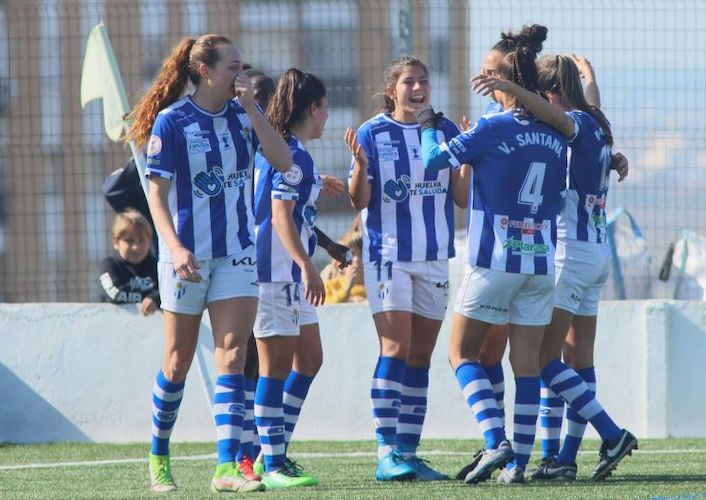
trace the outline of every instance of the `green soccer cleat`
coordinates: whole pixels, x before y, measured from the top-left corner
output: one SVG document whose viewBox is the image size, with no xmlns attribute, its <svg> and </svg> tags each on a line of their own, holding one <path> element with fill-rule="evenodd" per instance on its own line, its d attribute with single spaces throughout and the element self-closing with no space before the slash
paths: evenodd
<svg viewBox="0 0 706 500">
<path fill-rule="evenodd" d="M 300 478 L 307 480 L 302 486 L 315 486 L 319 484 L 319 480 L 315 477 L 305 472 L 303 468 L 296 462 L 289 458 L 285 458 L 285 468 L 292 472 Z"/>
<path fill-rule="evenodd" d="M 262 452 L 260 452 L 256 458 L 252 465 L 253 472 L 259 476 L 262 477 L 264 473 L 264 456 Z"/>
<path fill-rule="evenodd" d="M 150 491 L 157 493 L 163 493 L 177 490 L 177 487 L 171 473 L 170 463 L 170 459 L 169 455 L 154 455 L 150 452 L 149 457 Z"/>
<path fill-rule="evenodd" d="M 211 482 L 211 490 L 214 492 L 233 492 L 242 493 L 264 491 L 265 487 L 260 481 L 248 479 L 242 475 L 236 462 L 227 462 L 218 465 Z"/>
<path fill-rule="evenodd" d="M 298 475 L 298 473 L 286 467 L 270 472 L 265 472 L 262 478 L 262 481 L 265 485 L 267 489 L 285 489 L 312 486 L 311 479 L 310 477 L 302 477 Z"/>
</svg>

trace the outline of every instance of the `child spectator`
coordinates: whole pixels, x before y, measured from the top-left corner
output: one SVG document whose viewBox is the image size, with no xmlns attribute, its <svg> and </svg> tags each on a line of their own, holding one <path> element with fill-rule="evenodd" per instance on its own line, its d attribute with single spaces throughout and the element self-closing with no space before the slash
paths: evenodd
<svg viewBox="0 0 706 500">
<path fill-rule="evenodd" d="M 150 253 L 150 247 L 152 239 L 152 227 L 145 217 L 136 210 L 128 209 L 117 215 L 112 228 L 112 241 L 116 253 L 104 259 L 101 264 L 99 279 L 102 291 L 102 301 L 118 304 L 131 303 L 138 303 L 140 314 L 147 316 L 156 311 L 160 305 L 159 291 L 157 283 L 157 273 L 156 260 Z"/>
</svg>

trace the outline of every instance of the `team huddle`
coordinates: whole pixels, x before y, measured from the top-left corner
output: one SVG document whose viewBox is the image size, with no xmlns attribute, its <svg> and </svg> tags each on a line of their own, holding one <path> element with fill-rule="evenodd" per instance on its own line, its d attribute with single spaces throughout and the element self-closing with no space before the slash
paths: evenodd
<svg viewBox="0 0 706 500">
<path fill-rule="evenodd" d="M 590 478 L 604 480 L 637 445 L 637 439 L 612 420 L 596 399 L 593 351 L 599 295 L 609 270 L 605 207 L 610 170 L 627 175 L 627 160 L 613 151 L 610 124 L 600 110 L 600 97 L 590 63 L 580 56 L 538 56 L 548 29 L 535 25 L 503 35 L 486 57 L 482 73 L 472 79 L 473 90 L 494 100 L 484 116 L 473 125 L 464 119 L 459 127 L 430 107 L 431 89 L 427 67 L 418 59 L 407 55 L 393 61 L 384 73 L 384 109 L 355 130 L 347 129 L 344 139 L 352 155 L 347 192 L 362 221 L 363 280 L 381 347 L 370 393 L 378 452 L 377 481 L 450 479 L 417 455 L 426 412 L 431 358 L 448 303 L 449 259 L 453 257 L 454 205 L 468 210 L 466 272 L 453 309 L 448 357 L 464 397 L 484 436 L 485 445 L 455 477 L 472 485 L 486 480 L 499 468 L 498 483 L 509 484 L 532 480 L 575 480 L 576 456 L 588 421 L 603 438 L 599 461 Z M 325 286 L 311 259 L 317 245 L 316 202 L 325 184 L 306 146 L 322 135 L 328 115 L 327 88 L 317 76 L 292 68 L 282 75 L 264 112 L 256 101 L 252 83 L 242 71 L 242 54 L 231 40 L 218 34 L 183 39 L 166 59 L 153 84 L 133 112 L 129 137 L 146 148 L 150 211 L 160 237 L 158 277 L 165 327 L 164 358 L 153 387 L 152 436 L 149 471 L 152 491 L 175 491 L 169 456 L 169 441 L 195 351 L 202 312 L 209 309 L 218 374 L 213 406 L 217 435 L 218 464 L 210 485 L 213 491 L 246 492 L 317 485 L 319 480 L 287 456 L 287 448 L 310 387 L 323 361 L 316 307 L 325 301 Z M 512 442 L 505 431 L 503 358 L 507 343 L 516 386 Z M 243 375 L 251 331 L 257 343 L 258 373 Z M 541 464 L 528 469 L 540 410 Z M 562 444 L 559 436 L 566 406 L 567 432 Z M 195 89 L 184 96 L 188 81 Z"/>
</svg>

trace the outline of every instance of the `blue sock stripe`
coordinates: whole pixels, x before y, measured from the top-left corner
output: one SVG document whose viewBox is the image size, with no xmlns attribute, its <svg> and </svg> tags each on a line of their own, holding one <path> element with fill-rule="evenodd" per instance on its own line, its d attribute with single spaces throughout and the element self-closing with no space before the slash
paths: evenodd
<svg viewBox="0 0 706 500">
<path fill-rule="evenodd" d="M 514 465 L 524 468 L 529 461 L 531 450 L 535 440 L 536 424 L 539 412 L 540 396 L 540 377 L 515 377 L 516 390 L 515 399 L 515 411 L 513 419 L 514 423 L 513 430 L 513 447 L 515 454 Z"/>
<path fill-rule="evenodd" d="M 169 439 L 178 414 L 178 410 L 182 399 L 185 382 L 173 383 L 167 380 L 160 369 L 155 378 L 155 382 L 153 386 L 152 403 L 152 413 L 151 417 L 152 425 L 152 434 L 151 453 L 157 455 L 169 455 Z"/>
<path fill-rule="evenodd" d="M 503 426 L 502 414 L 497 407 L 497 403 L 485 370 L 477 363 L 464 363 L 456 369 L 455 374 L 467 403 L 484 435 L 486 443 L 486 448 L 496 448 L 505 437 Z"/>
<path fill-rule="evenodd" d="M 257 429 L 264 458 L 265 470 L 269 472 L 283 467 L 285 458 L 285 429 L 283 403 L 284 380 L 265 377 L 260 377 L 257 383 L 254 412 Z"/>
</svg>

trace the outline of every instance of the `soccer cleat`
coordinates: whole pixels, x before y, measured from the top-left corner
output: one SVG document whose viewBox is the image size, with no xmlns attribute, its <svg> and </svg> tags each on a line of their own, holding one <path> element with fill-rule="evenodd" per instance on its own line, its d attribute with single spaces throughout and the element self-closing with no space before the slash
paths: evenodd
<svg viewBox="0 0 706 500">
<path fill-rule="evenodd" d="M 506 485 L 513 484 L 520 484 L 524 482 L 524 468 L 516 465 L 511 468 L 506 467 L 502 469 L 500 474 L 497 479 L 497 483 Z"/>
<path fill-rule="evenodd" d="M 550 457 L 542 460 L 538 468 L 527 472 L 527 478 L 533 480 L 567 481 L 573 481 L 576 479 L 577 471 L 577 463 L 567 464 L 557 464 L 555 457 Z"/>
<path fill-rule="evenodd" d="M 311 486 L 313 485 L 310 481 L 310 477 L 301 477 L 294 471 L 286 467 L 274 471 L 264 473 L 262 477 L 262 482 L 266 487 L 267 490 L 272 489 L 286 489 L 291 488 Z"/>
<path fill-rule="evenodd" d="M 375 476 L 377 481 L 398 481 L 415 479 L 416 475 L 415 469 L 407 463 L 398 451 L 392 451 L 380 459 L 379 458 Z"/>
<path fill-rule="evenodd" d="M 605 479 L 617 466 L 620 461 L 627 455 L 631 455 L 633 450 L 638 448 L 638 442 L 635 436 L 623 428 L 620 438 L 613 444 L 607 441 L 603 441 L 600 451 L 600 459 L 589 479 L 594 481 Z"/>
<path fill-rule="evenodd" d="M 169 455 L 154 455 L 150 452 L 149 457 L 150 491 L 159 493 L 174 491 L 178 488 L 177 487 L 171 473 L 170 463 L 170 459 Z"/>
<path fill-rule="evenodd" d="M 484 449 L 482 455 L 475 468 L 468 473 L 464 480 L 468 484 L 475 484 L 486 481 L 491 475 L 494 470 L 502 468 L 514 458 L 514 452 L 509 442 L 505 440 L 500 443 L 497 449 Z"/>
<path fill-rule="evenodd" d="M 259 481 L 261 480 L 261 475 L 257 474 L 253 469 L 253 462 L 251 458 L 244 454 L 242 458 L 238 463 L 238 468 L 243 477 L 250 480 Z"/>
<path fill-rule="evenodd" d="M 415 456 L 413 456 L 405 461 L 406 463 L 414 469 L 416 475 L 416 479 L 420 481 L 437 481 L 450 479 L 448 475 L 438 472 L 427 465 L 428 461 Z"/>
<path fill-rule="evenodd" d="M 264 473 L 264 456 L 262 452 L 263 451 L 260 451 L 252 465 L 253 471 L 258 476 L 262 477 Z"/>
<path fill-rule="evenodd" d="M 319 484 L 319 480 L 315 477 L 305 472 L 303 468 L 296 462 L 289 458 L 285 458 L 285 468 L 299 477 L 306 480 L 301 486 L 315 486 Z"/>
<path fill-rule="evenodd" d="M 211 482 L 211 490 L 214 492 L 235 492 L 240 493 L 264 491 L 264 485 L 258 480 L 252 480 L 248 479 L 242 475 L 236 462 L 227 462 L 218 465 Z"/>
<path fill-rule="evenodd" d="M 460 481 L 464 481 L 466 476 L 476 467 L 481 458 L 483 454 L 484 449 L 480 449 L 475 452 L 472 458 L 471 462 L 462 468 L 460 470 L 456 475 L 455 478 Z"/>
</svg>

